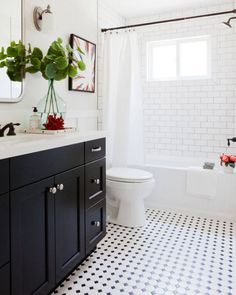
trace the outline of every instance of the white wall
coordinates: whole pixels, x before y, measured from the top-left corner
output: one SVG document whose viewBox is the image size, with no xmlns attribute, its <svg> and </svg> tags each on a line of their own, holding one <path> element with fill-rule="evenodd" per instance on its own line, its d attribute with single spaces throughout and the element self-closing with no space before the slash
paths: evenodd
<svg viewBox="0 0 236 295">
<path fill-rule="evenodd" d="M 34 46 L 38 46 L 45 49 L 48 48 L 49 44 L 58 37 L 62 37 L 64 41 L 68 41 L 70 33 L 74 33 L 91 41 L 97 44 L 97 0 L 69 0 L 65 1 L 49 0 L 42 0 L 38 1 L 34 0 L 24 0 L 24 31 L 25 43 L 29 42 Z M 40 74 L 28 76 L 25 82 L 23 101 L 13 104 L 0 103 L 0 124 L 9 121 L 18 121 L 27 124 L 31 111 L 31 107 L 37 104 L 40 99 L 44 96 L 47 90 L 47 81 L 41 78 Z M 97 129 L 97 93 L 93 94 L 68 91 L 68 81 L 66 78 L 64 81 L 56 82 L 56 87 L 57 91 L 67 104 L 67 117 L 80 117 L 79 122 L 81 129 Z M 49 34 L 36 31 L 33 24 L 32 14 L 35 6 L 40 6 L 44 9 L 48 4 L 52 5 L 54 28 Z"/>
<path fill-rule="evenodd" d="M 230 15 L 184 21 L 137 29 L 140 41 L 140 54 L 142 65 L 142 76 L 144 95 L 145 152 L 147 156 L 157 155 L 167 155 L 197 157 L 213 158 L 218 157 L 220 153 L 226 151 L 226 138 L 236 135 L 236 25 L 236 21 L 232 21 L 233 29 L 230 29 L 220 23 L 226 21 Z M 150 40 L 161 40 L 197 36 L 199 35 L 210 35 L 212 42 L 212 75 L 211 79 L 201 80 L 158 82 L 146 82 L 146 42 Z M 127 23 L 139 23 L 163 19 L 194 15 L 204 13 L 228 10 L 232 10 L 232 5 L 226 5 L 204 9 L 184 11 L 177 13 L 159 15 L 147 18 L 129 19 Z M 236 153 L 236 148 L 231 148 L 229 152 Z"/>
</svg>

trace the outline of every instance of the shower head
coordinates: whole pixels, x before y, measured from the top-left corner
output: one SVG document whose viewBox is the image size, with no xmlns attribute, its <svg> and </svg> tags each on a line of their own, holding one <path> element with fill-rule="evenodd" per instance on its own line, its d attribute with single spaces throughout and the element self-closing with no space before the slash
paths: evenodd
<svg viewBox="0 0 236 295">
<path fill-rule="evenodd" d="M 229 18 L 227 22 L 223 22 L 223 24 L 231 28 L 232 28 L 231 21 L 232 19 L 236 19 L 236 17 L 232 17 L 230 18 Z"/>
<path fill-rule="evenodd" d="M 231 28 L 232 28 L 231 24 L 230 23 L 230 19 L 226 22 L 222 22 L 222 23 Z"/>
</svg>

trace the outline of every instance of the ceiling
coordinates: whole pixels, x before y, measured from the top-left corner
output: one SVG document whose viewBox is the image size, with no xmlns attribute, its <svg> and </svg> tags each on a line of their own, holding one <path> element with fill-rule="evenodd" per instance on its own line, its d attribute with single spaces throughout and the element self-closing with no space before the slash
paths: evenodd
<svg viewBox="0 0 236 295">
<path fill-rule="evenodd" d="M 126 18 L 145 16 L 157 14 L 167 12 L 182 10 L 187 9 L 194 9 L 208 7 L 213 5 L 224 4 L 231 4 L 233 9 L 233 0 L 108 0 L 109 5 L 114 9 L 120 14 Z"/>
</svg>

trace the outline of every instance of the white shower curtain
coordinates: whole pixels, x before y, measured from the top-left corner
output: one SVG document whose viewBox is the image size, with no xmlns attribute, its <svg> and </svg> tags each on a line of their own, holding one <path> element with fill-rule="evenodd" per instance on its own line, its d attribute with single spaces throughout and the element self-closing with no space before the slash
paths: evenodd
<svg viewBox="0 0 236 295">
<path fill-rule="evenodd" d="M 124 167 L 136 165 L 142 165 L 144 156 L 143 147 L 143 119 L 142 92 L 139 61 L 138 40 L 136 32 L 123 32 L 119 33 L 107 33 L 104 37 L 104 52 L 103 107 L 103 129 L 110 131 L 107 143 L 107 154 L 108 164 L 115 166 L 120 166 Z"/>
</svg>

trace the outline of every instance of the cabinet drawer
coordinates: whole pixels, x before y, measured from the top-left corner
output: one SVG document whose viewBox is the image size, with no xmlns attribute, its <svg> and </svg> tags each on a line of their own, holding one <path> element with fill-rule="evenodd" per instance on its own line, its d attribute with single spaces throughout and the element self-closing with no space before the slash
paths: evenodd
<svg viewBox="0 0 236 295">
<path fill-rule="evenodd" d="M 5 193 L 9 191 L 9 160 L 7 159 L 5 160 L 1 160 L 0 163 L 0 177 L 1 181 L 0 190 L 0 194 L 1 194 Z"/>
<path fill-rule="evenodd" d="M 105 200 L 103 200 L 92 207 L 86 211 L 86 254 L 88 254 L 95 248 L 97 244 L 106 234 L 106 204 Z"/>
<path fill-rule="evenodd" d="M 105 186 L 106 180 L 106 176 L 105 169 L 106 171 L 105 159 L 103 159 L 92 163 L 85 166 L 85 204 L 87 209 L 104 198 L 105 196 L 106 184 Z"/>
<path fill-rule="evenodd" d="M 7 263 L 9 260 L 9 246 L 10 248 L 9 241 L 9 195 L 7 194 L 0 196 L 0 235 L 1 239 L 0 246 L 0 267 Z M 1 291 L 0 294 L 2 294 Z"/>
<path fill-rule="evenodd" d="M 105 138 L 101 138 L 103 139 L 100 139 L 89 141 L 85 143 L 85 161 L 86 163 L 91 162 L 104 157 L 105 155 Z"/>
<path fill-rule="evenodd" d="M 4 266 L 4 267 L 0 269 L 0 294 L 3 295 L 10 295 L 10 268 L 9 264 L 8 264 Z"/>
<path fill-rule="evenodd" d="M 80 143 L 82 144 L 77 144 L 59 148 L 44 151 L 12 158 L 10 168 L 11 166 L 11 189 L 15 189 L 20 187 L 43 179 L 62 172 L 76 167 L 84 164 L 84 143 Z"/>
</svg>

